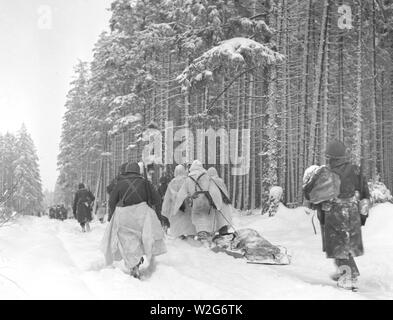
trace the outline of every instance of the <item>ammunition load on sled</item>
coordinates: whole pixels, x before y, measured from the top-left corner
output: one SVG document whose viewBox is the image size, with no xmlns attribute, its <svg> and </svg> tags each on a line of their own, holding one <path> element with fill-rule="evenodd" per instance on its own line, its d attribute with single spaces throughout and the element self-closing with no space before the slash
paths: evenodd
<svg viewBox="0 0 393 320">
<path fill-rule="evenodd" d="M 250 229 L 242 229 L 235 232 L 221 235 L 217 235 L 209 239 L 209 246 L 212 251 L 216 253 L 223 252 L 237 259 L 245 259 L 249 263 L 276 265 L 287 265 L 291 263 L 291 257 L 287 252 L 286 248 L 279 246 L 275 246 L 261 236 L 256 230 Z M 202 242 L 206 243 L 207 239 L 205 237 Z"/>
</svg>

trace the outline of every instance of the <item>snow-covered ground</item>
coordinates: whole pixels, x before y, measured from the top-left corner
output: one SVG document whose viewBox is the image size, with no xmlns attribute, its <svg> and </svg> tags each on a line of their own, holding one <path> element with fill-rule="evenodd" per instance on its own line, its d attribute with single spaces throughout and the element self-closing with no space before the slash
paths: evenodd
<svg viewBox="0 0 393 320">
<path fill-rule="evenodd" d="M 258 215 L 244 216 L 236 216 L 234 220 L 238 228 L 249 227 L 259 230 L 263 236 L 273 243 L 287 247 L 292 255 L 292 264 L 288 266 L 272 266 L 247 264 L 242 260 L 235 259 L 222 253 L 216 254 L 205 248 L 197 248 L 179 240 L 167 239 L 168 253 L 157 258 L 157 268 L 150 278 L 143 281 L 139 281 L 128 276 L 122 269 L 122 265 L 118 264 L 114 267 L 105 267 L 99 246 L 106 224 L 93 223 L 91 233 L 82 234 L 74 219 L 63 222 L 45 218 L 23 217 L 11 225 L 0 228 L 0 299 L 369 299 L 393 299 L 393 204 L 380 204 L 372 210 L 371 215 L 363 231 L 366 255 L 356 259 L 361 273 L 360 292 L 354 293 L 337 289 L 334 282 L 329 279 L 329 274 L 334 271 L 332 260 L 327 260 L 321 250 L 321 242 L 318 222 L 315 218 L 318 235 L 314 234 L 311 222 L 311 216 L 306 215 L 303 208 L 291 209 L 281 207 L 279 213 L 273 218 Z"/>
</svg>

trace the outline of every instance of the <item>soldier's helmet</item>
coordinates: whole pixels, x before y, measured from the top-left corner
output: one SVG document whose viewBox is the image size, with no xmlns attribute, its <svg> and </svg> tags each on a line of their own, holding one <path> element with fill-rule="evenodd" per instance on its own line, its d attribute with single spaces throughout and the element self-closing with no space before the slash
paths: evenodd
<svg viewBox="0 0 393 320">
<path fill-rule="evenodd" d="M 336 159 L 340 159 L 345 157 L 346 155 L 346 149 L 345 145 L 341 141 L 335 140 L 331 142 L 330 142 L 327 147 L 326 150 L 326 156 L 329 158 Z"/>
<path fill-rule="evenodd" d="M 125 173 L 135 173 L 140 174 L 140 168 L 139 164 L 135 162 L 130 162 L 132 163 L 128 163 L 125 169 Z"/>
</svg>

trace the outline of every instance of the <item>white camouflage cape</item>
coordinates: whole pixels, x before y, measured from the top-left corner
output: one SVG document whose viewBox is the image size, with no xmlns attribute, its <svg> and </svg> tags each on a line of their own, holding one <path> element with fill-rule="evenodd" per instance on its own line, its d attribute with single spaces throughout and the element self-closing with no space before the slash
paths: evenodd
<svg viewBox="0 0 393 320">
<path fill-rule="evenodd" d="M 203 167 L 200 161 L 195 160 L 190 168 L 190 171 L 188 177 L 180 189 L 177 195 L 174 207 L 176 213 L 186 199 L 194 195 L 196 191 L 201 191 L 190 177 L 198 181 L 202 191 L 208 191 L 216 208 L 221 212 L 223 205 L 222 197 L 218 187 L 211 179 L 208 175 L 206 170 Z M 197 232 L 205 231 L 211 233 L 216 231 L 224 225 L 217 219 L 218 214 L 214 209 L 213 211 L 205 195 L 199 195 L 197 198 L 193 199 L 193 204 L 191 214 L 191 218 L 192 222 L 195 227 Z"/>
<path fill-rule="evenodd" d="M 164 198 L 162 208 L 162 214 L 169 219 L 170 225 L 169 234 L 174 237 L 178 237 L 182 235 L 196 235 L 196 231 L 195 227 L 192 222 L 191 217 L 191 209 L 187 204 L 183 212 L 180 210 L 176 211 L 174 207 L 175 207 L 175 202 L 179 191 L 187 178 L 186 171 L 182 165 L 178 165 L 175 169 L 174 176 L 175 176 L 169 184 L 166 192 Z"/>
<path fill-rule="evenodd" d="M 115 261 L 119 261 L 123 259 L 126 265 L 129 269 L 138 264 L 142 256 L 146 256 L 149 261 L 152 257 L 166 253 L 166 247 L 164 241 L 164 233 L 156 214 L 144 201 L 136 205 L 124 207 L 117 207 L 109 224 L 106 229 L 102 240 L 101 247 L 105 257 L 105 261 L 107 265 L 111 265 Z"/>
<path fill-rule="evenodd" d="M 217 212 L 217 215 L 218 223 L 221 227 L 225 225 L 231 225 L 232 223 L 232 214 L 233 208 L 231 204 L 226 204 L 223 200 L 221 212 Z M 213 167 L 212 167 L 207 170 L 208 175 L 210 176 L 213 181 L 225 196 L 230 200 L 229 192 L 223 179 L 218 176 L 217 170 Z"/>
</svg>

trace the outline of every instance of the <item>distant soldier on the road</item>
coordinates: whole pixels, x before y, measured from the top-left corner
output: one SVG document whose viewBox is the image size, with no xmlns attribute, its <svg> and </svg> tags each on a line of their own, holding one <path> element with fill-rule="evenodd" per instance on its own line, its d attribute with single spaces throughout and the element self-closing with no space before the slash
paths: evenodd
<svg viewBox="0 0 393 320">
<path fill-rule="evenodd" d="M 95 198 L 91 191 L 87 190 L 84 184 L 80 183 L 78 187 L 78 191 L 75 194 L 73 205 L 73 212 L 74 216 L 80 224 L 82 228 L 82 232 L 90 231 L 90 227 L 89 223 L 92 219 L 92 210 L 91 206 Z"/>
<path fill-rule="evenodd" d="M 56 205 L 55 208 L 55 217 L 58 221 L 59 219 L 60 221 L 61 217 L 60 205 Z"/>
<path fill-rule="evenodd" d="M 49 217 L 50 219 L 54 219 L 55 217 L 55 210 L 53 206 L 52 205 L 49 209 Z"/>
<path fill-rule="evenodd" d="M 62 220 L 66 220 L 68 217 L 68 211 L 65 207 L 63 203 L 60 207 L 59 211 L 60 210 L 61 221 Z"/>
</svg>

